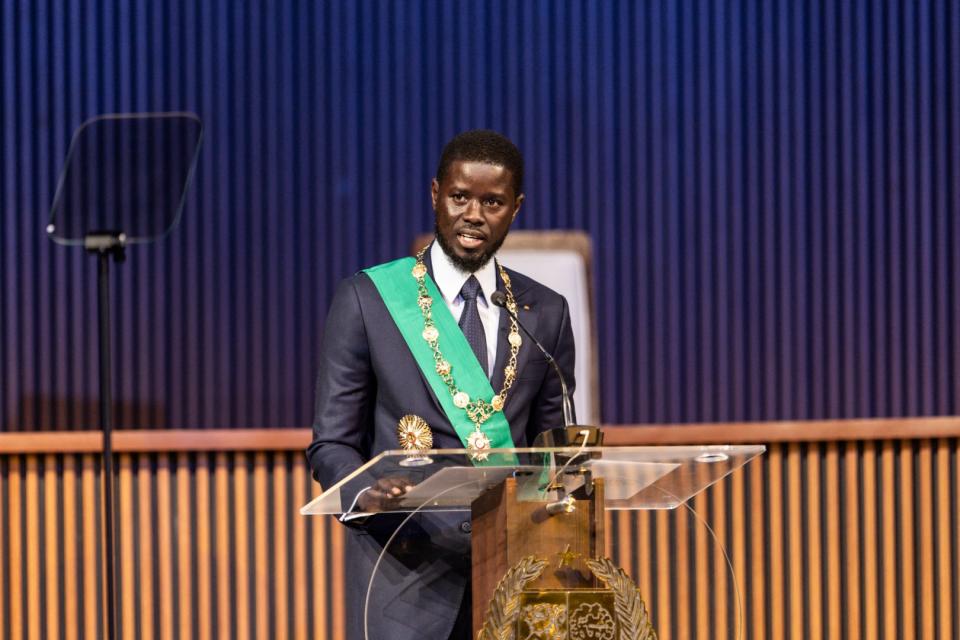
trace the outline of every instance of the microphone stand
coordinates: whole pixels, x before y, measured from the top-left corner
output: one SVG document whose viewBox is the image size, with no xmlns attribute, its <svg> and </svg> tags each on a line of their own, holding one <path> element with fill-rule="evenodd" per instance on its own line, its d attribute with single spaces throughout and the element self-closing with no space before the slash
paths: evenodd
<svg viewBox="0 0 960 640">
<path fill-rule="evenodd" d="M 521 322 L 517 314 L 507 306 L 505 293 L 496 290 L 490 297 L 491 303 L 505 310 L 518 326 L 532 341 L 555 371 L 561 384 L 564 425 L 563 429 L 554 429 L 543 432 L 537 436 L 533 446 L 554 446 L 566 444 L 571 431 L 576 432 L 576 437 L 582 438 L 578 451 L 571 457 L 551 454 L 553 461 L 550 466 L 555 466 L 560 462 L 564 462 L 543 487 L 546 491 L 557 491 L 557 500 L 547 503 L 546 510 L 549 515 L 560 513 L 572 513 L 575 509 L 575 500 L 568 494 L 560 478 L 574 459 L 583 454 L 583 449 L 589 445 L 596 445 L 602 442 L 602 436 L 596 427 L 577 426 L 573 419 L 572 405 L 565 378 L 555 359 Z M 583 486 L 590 487 L 588 471 Z M 545 442 L 536 442 L 546 435 Z"/>
<path fill-rule="evenodd" d="M 521 322 L 517 314 L 507 306 L 505 293 L 496 290 L 490 297 L 491 303 L 505 310 L 509 315 L 532 341 L 543 355 L 548 363 L 552 366 L 558 377 L 561 385 L 562 397 L 562 405 L 564 421 L 564 427 L 570 427 L 575 425 L 569 391 L 564 376 L 555 359 Z"/>
</svg>

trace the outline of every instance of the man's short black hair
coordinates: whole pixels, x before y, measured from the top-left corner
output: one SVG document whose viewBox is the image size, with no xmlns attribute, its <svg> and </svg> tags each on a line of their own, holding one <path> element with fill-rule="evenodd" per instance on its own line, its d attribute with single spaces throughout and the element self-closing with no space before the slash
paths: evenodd
<svg viewBox="0 0 960 640">
<path fill-rule="evenodd" d="M 522 194 L 524 166 L 522 155 L 517 147 L 507 138 L 501 134 L 491 130 L 480 129 L 466 131 L 457 135 L 446 144 L 442 153 L 436 174 L 437 181 L 442 182 L 453 161 L 470 161 L 502 166 L 511 173 L 515 195 Z"/>
</svg>

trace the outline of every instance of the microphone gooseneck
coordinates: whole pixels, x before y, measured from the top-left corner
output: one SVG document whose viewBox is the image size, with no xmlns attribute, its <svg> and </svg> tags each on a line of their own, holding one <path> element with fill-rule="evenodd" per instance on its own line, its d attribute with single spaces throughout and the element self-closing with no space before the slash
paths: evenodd
<svg viewBox="0 0 960 640">
<path fill-rule="evenodd" d="M 562 394 L 562 407 L 565 427 L 574 426 L 572 408 L 568 388 L 563 373 L 554 358 L 523 324 L 520 320 L 517 314 L 507 307 L 506 300 L 506 295 L 500 290 L 493 292 L 490 296 L 490 302 L 496 306 L 504 309 L 517 324 L 522 331 L 529 337 L 555 371 L 560 381 Z"/>
</svg>

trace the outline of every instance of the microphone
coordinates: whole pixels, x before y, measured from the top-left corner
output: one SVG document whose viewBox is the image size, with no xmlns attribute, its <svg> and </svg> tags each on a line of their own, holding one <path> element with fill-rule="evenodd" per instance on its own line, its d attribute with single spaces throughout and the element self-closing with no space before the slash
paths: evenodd
<svg viewBox="0 0 960 640">
<path fill-rule="evenodd" d="M 561 385 L 562 397 L 562 407 L 565 427 L 570 427 L 575 425 L 572 415 L 572 407 L 568 388 L 563 374 L 561 370 L 553 357 L 522 323 L 516 313 L 507 307 L 506 300 L 506 295 L 500 290 L 493 292 L 490 296 L 490 302 L 496 306 L 504 309 L 517 324 L 522 331 L 530 338 L 557 374 Z"/>
</svg>

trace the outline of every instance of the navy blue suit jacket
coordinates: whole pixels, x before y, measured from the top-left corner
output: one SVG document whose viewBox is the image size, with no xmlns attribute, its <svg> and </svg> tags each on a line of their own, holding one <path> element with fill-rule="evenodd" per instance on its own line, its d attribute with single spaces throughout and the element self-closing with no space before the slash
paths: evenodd
<svg viewBox="0 0 960 640">
<path fill-rule="evenodd" d="M 313 440 L 306 452 L 313 476 L 326 489 L 383 451 L 398 448 L 396 429 L 399 418 L 410 413 L 424 418 L 433 430 L 434 448 L 463 448 L 462 444 L 418 366 L 370 278 L 361 272 L 343 281 L 333 297 L 325 328 L 317 383 Z M 403 527 L 382 561 L 372 590 L 368 617 L 369 639 L 447 638 L 454 623 L 470 574 L 469 512 L 417 515 Z M 530 339 L 525 339 L 518 354 L 517 378 L 510 391 L 504 411 L 517 447 L 529 446 L 538 432 L 563 425 L 560 383 Z M 573 393 L 574 345 L 567 303 L 561 295 L 518 273 L 508 270 L 521 321 L 555 357 Z M 347 638 L 363 639 L 363 603 L 371 572 L 398 520 L 390 515 L 373 515 L 360 526 L 348 527 L 345 546 Z M 509 316 L 501 311 L 492 387 L 498 391 L 503 385 L 503 371 L 508 355 Z"/>
</svg>

